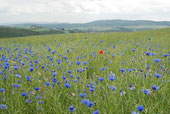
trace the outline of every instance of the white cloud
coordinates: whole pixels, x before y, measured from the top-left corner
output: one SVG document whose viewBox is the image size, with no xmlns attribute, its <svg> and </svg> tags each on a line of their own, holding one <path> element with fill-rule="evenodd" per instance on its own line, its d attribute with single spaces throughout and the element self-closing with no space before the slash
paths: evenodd
<svg viewBox="0 0 170 114">
<path fill-rule="evenodd" d="M 170 0 L 0 0 L 0 23 L 21 22 L 86 22 L 94 20 L 107 19 L 130 19 L 128 20 L 134 19 L 132 20 L 139 19 L 160 20 L 169 20 L 170 22 Z"/>
</svg>

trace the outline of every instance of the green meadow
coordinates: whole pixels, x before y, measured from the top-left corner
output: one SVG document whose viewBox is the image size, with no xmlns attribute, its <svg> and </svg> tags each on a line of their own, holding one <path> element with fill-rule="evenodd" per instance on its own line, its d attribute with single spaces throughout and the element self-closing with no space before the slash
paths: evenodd
<svg viewBox="0 0 170 114">
<path fill-rule="evenodd" d="M 131 32 L 118 32 L 96 33 L 79 33 L 69 34 L 45 35 L 0 39 L 0 114 L 58 114 L 93 114 L 98 110 L 100 114 L 130 114 L 133 112 L 144 114 L 170 114 L 170 71 L 169 67 L 170 41 L 170 28 L 162 29 L 145 31 Z M 141 105 L 145 108 L 140 113 L 137 107 Z M 156 85 L 156 90 L 152 85 Z M 71 106 L 75 107 L 72 109 L 69 107 Z M 100 53 L 101 50 L 104 53 Z M 85 96 L 80 95 L 81 93 Z"/>
</svg>

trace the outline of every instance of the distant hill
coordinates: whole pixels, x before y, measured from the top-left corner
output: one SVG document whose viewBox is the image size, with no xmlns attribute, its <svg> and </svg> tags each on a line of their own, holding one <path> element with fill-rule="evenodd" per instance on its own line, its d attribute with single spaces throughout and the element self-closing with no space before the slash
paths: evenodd
<svg viewBox="0 0 170 114">
<path fill-rule="evenodd" d="M 30 36 L 37 35 L 52 34 L 56 34 L 63 33 L 63 31 L 55 30 L 50 30 L 46 31 L 48 30 L 44 31 L 36 31 L 25 29 L 10 27 L 8 27 L 0 26 L 0 38 L 16 37 Z"/>
<path fill-rule="evenodd" d="M 40 24 L 33 23 L 19 24 L 12 25 L 10 26 L 20 27 L 24 27 L 34 25 L 43 27 L 52 28 L 69 28 L 84 27 L 92 27 L 90 26 L 96 27 L 117 26 L 134 26 L 149 25 L 170 26 L 170 21 L 157 21 L 141 20 L 97 20 L 99 21 L 95 21 L 87 23 L 50 23 L 46 24 L 48 23 Z"/>
<path fill-rule="evenodd" d="M 129 32 L 134 31 L 149 30 L 153 29 L 168 28 L 170 27 L 170 21 L 158 21 L 140 20 L 120 20 L 116 19 L 118 20 L 100 20 L 87 23 L 59 23 L 55 22 L 51 23 L 33 23 L 17 24 L 11 25 L 9 26 L 15 27 L 26 28 L 32 26 L 37 26 L 46 28 L 51 29 L 65 29 L 71 31 L 75 31 L 92 32 Z"/>
</svg>

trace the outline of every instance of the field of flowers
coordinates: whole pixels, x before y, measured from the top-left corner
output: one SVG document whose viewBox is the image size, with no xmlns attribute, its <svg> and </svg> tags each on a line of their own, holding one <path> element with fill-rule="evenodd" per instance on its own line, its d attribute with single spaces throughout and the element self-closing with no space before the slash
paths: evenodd
<svg viewBox="0 0 170 114">
<path fill-rule="evenodd" d="M 0 39 L 0 114 L 6 113 L 15 114 L 21 114 L 25 113 L 34 114 L 44 113 L 53 114 L 66 114 L 70 113 L 81 114 L 135 114 L 139 113 L 154 114 L 170 114 L 170 71 L 169 67 L 170 41 L 170 29 L 159 30 L 125 33 L 93 33 L 57 35 L 50 35 L 29 37 L 5 39 Z"/>
</svg>

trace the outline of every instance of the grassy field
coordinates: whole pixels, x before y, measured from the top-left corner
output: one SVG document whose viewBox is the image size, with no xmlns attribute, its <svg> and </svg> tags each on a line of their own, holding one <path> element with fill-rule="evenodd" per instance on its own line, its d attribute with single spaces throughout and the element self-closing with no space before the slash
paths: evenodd
<svg viewBox="0 0 170 114">
<path fill-rule="evenodd" d="M 81 114 L 98 114 L 98 112 L 101 114 L 129 114 L 141 111 L 142 114 L 170 114 L 170 73 L 169 68 L 170 38 L 170 29 L 161 29 L 159 30 L 145 31 L 139 32 L 119 33 L 92 33 L 56 35 L 50 35 L 5 39 L 0 39 L 0 114 L 6 113 L 15 114 L 24 114 L 22 113 L 37 114 L 45 113 L 52 114 L 66 114 L 70 113 Z M 144 110 L 137 106 L 144 106 Z"/>
</svg>

